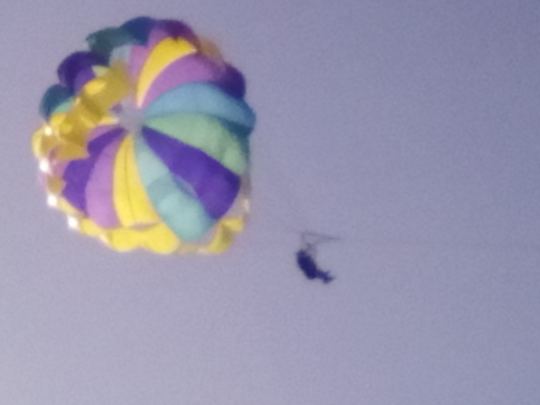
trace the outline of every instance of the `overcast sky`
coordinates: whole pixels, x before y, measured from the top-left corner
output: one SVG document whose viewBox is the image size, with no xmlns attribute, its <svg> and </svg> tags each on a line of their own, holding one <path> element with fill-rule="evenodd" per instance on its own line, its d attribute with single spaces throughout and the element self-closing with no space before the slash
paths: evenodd
<svg viewBox="0 0 540 405">
<path fill-rule="evenodd" d="M 539 1 L 269 0 L 151 0 L 16 0 L 0 4 L 0 112 L 4 129 L 0 141 L 0 348 L 0 402 L 12 405 L 148 405 L 417 405 L 421 404 L 536 405 L 540 404 L 540 137 L 540 5 Z M 31 133 L 40 123 L 37 108 L 42 93 L 55 79 L 55 68 L 65 55 L 82 47 L 86 33 L 142 15 L 186 20 L 199 34 L 216 40 L 226 58 L 245 73 L 248 83 L 247 99 L 259 116 L 253 136 L 253 215 L 248 228 L 228 254 L 218 257 L 161 257 L 145 253 L 117 254 L 95 241 L 68 231 L 63 216 L 47 208 L 29 145 Z M 331 285 L 307 281 L 293 264 L 300 229 L 311 229 L 340 236 L 342 240 L 320 249 L 319 262 L 338 277 Z"/>
</svg>

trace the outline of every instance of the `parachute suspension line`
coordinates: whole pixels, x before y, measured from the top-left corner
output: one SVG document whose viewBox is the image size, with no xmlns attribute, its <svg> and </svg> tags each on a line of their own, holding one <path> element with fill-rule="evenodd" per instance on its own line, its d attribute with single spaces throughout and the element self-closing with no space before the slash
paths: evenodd
<svg viewBox="0 0 540 405">
<path fill-rule="evenodd" d="M 287 232 L 295 234 L 299 239 L 300 247 L 295 249 L 296 264 L 308 280 L 320 279 L 324 284 L 329 283 L 335 278 L 329 272 L 321 269 L 317 263 L 316 258 L 318 247 L 323 244 L 341 240 L 337 237 L 310 230 L 305 212 L 301 209 L 302 201 L 298 196 L 304 194 L 292 188 L 290 179 L 291 175 L 285 173 L 270 145 L 264 145 L 266 161 L 259 157 L 258 162 L 264 167 L 265 163 L 270 166 L 267 170 L 260 170 L 259 174 L 264 178 L 258 184 L 263 184 L 264 189 L 270 191 L 270 195 L 283 197 L 276 201 L 286 213 L 285 218 L 277 214 L 280 210 L 275 208 L 275 204 L 268 208 L 269 212 L 264 216 L 272 218 L 272 222 L 279 225 L 279 233 Z M 271 176 L 265 174 L 271 172 Z"/>
<path fill-rule="evenodd" d="M 262 188 L 268 191 L 270 195 L 276 198 L 268 208 L 265 217 L 271 218 L 272 222 L 278 225 L 280 229 L 276 232 L 282 233 L 285 229 L 285 231 L 298 234 L 306 228 L 308 223 L 305 212 L 301 209 L 302 205 L 297 192 L 296 193 L 291 184 L 292 175 L 283 169 L 282 165 L 278 156 L 270 141 L 260 146 L 264 153 L 257 157 L 258 166 L 262 169 L 256 173 L 263 179 L 258 181 L 258 185 Z"/>
</svg>

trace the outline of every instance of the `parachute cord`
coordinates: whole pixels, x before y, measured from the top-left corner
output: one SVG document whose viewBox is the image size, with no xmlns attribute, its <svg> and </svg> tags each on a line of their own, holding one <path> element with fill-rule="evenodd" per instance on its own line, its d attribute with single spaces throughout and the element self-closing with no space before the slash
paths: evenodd
<svg viewBox="0 0 540 405">
<path fill-rule="evenodd" d="M 261 145 L 261 149 L 265 151 L 256 157 L 260 169 L 257 173 L 262 180 L 257 183 L 266 190 L 271 190 L 270 194 L 276 198 L 276 203 L 271 205 L 264 215 L 271 218 L 273 222 L 279 224 L 280 228 L 279 232 L 287 231 L 299 234 L 306 229 L 308 222 L 305 212 L 301 209 L 302 205 L 297 192 L 292 188 L 291 181 L 292 176 L 284 170 L 280 161 L 273 149 L 271 141 Z M 283 214 L 279 215 L 280 211 Z"/>
<path fill-rule="evenodd" d="M 276 200 L 286 209 L 287 215 L 278 215 L 281 206 L 263 214 L 271 218 L 273 223 L 279 224 L 280 229 L 275 232 L 283 235 L 283 231 L 294 233 L 298 238 L 298 245 L 294 249 L 297 266 L 309 280 L 320 279 L 325 283 L 329 283 L 334 277 L 329 272 L 321 270 L 316 261 L 316 255 L 318 246 L 324 243 L 341 240 L 340 238 L 311 230 L 305 212 L 301 209 L 302 203 L 297 192 L 293 189 L 289 180 L 291 176 L 286 174 L 270 145 L 263 145 L 264 155 L 257 158 L 261 170 L 257 173 L 263 180 L 258 182 L 266 190 L 271 190 L 270 195 L 283 197 Z M 272 166 L 265 170 L 265 163 Z M 271 208 L 276 206 L 272 203 Z M 269 159 L 264 160 L 264 156 Z"/>
</svg>

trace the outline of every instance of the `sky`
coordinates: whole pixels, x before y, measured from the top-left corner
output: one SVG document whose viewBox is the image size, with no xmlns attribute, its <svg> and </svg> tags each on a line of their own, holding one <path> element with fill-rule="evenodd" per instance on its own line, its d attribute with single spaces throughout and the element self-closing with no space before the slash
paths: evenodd
<svg viewBox="0 0 540 405">
<path fill-rule="evenodd" d="M 91 0 L 16 1 L 0 4 L 0 113 L 4 128 L 0 143 L 0 230 L 0 402 L 15 405 L 89 404 L 346 405 L 490 404 L 536 405 L 540 403 L 540 137 L 540 54 L 540 5 L 537 1 L 303 0 L 216 1 L 208 0 Z M 83 48 L 85 35 L 99 28 L 117 25 L 137 15 L 185 20 L 200 34 L 215 41 L 227 59 L 245 73 L 248 85 L 247 99 L 259 119 L 252 137 L 252 215 L 248 227 L 228 253 L 218 257 L 158 256 L 142 252 L 119 254 L 68 230 L 63 216 L 49 209 L 37 181 L 37 165 L 30 151 L 30 135 L 41 124 L 37 109 L 42 92 L 54 81 L 57 64 L 69 53 Z M 338 236 L 340 241 L 322 246 L 317 259 L 338 278 L 329 285 L 306 280 L 295 267 L 294 254 L 303 228 Z"/>
</svg>

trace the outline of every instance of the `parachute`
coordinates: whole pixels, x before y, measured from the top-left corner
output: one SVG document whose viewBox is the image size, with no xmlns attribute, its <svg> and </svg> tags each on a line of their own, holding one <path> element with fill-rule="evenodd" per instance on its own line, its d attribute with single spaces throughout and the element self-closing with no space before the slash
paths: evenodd
<svg viewBox="0 0 540 405">
<path fill-rule="evenodd" d="M 43 96 L 40 111 L 45 121 L 32 137 L 33 152 L 38 160 L 49 204 L 67 215 L 69 225 L 83 234 L 99 239 L 112 249 L 119 251 L 143 249 L 162 254 L 179 253 L 221 253 L 229 247 L 235 235 L 242 230 L 249 210 L 249 138 L 255 124 L 255 113 L 245 101 L 245 83 L 242 73 L 226 62 L 213 44 L 199 37 L 183 22 L 140 17 L 128 21 L 119 27 L 103 29 L 87 36 L 89 49 L 69 55 L 58 67 L 59 83 L 50 87 Z"/>
</svg>

